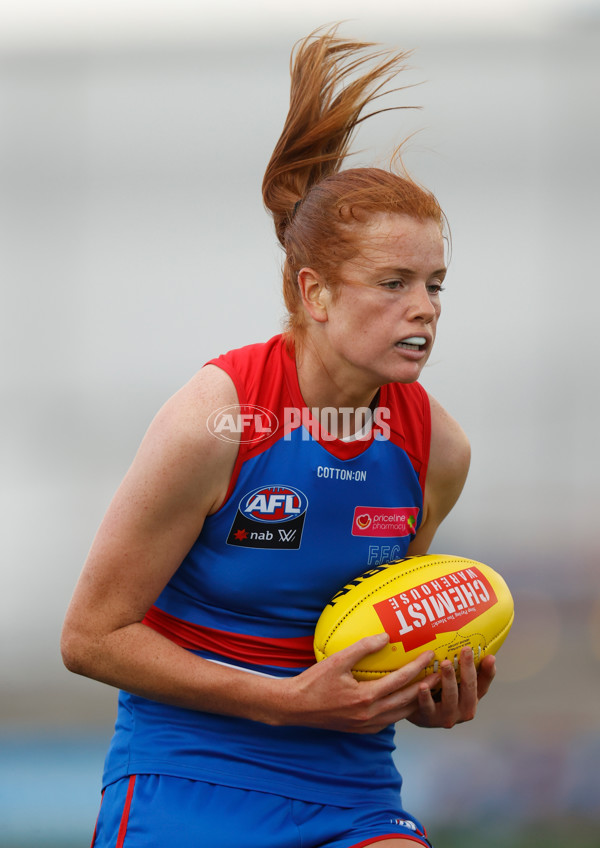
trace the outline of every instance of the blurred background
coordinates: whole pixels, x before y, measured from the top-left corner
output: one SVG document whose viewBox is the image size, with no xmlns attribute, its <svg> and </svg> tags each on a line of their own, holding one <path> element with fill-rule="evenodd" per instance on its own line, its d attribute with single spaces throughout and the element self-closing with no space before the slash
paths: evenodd
<svg viewBox="0 0 600 848">
<path fill-rule="evenodd" d="M 515 628 L 499 656 L 499 675 L 475 722 L 447 732 L 398 727 L 398 752 L 407 808 L 427 822 L 435 846 L 600 846 L 600 595 L 598 523 L 598 414 L 597 267 L 600 125 L 600 3 L 593 0 L 423 0 L 347 2 L 305 0 L 295 8 L 271 0 L 204 2 L 21 0 L 0 10 L 0 260 L 2 291 L 2 582 L 0 628 L 0 848 L 72 848 L 89 843 L 99 801 L 100 774 L 115 715 L 115 692 L 64 671 L 57 649 L 62 618 L 93 534 L 154 412 L 204 361 L 232 347 L 266 339 L 281 329 L 280 254 L 259 194 L 262 176 L 288 109 L 288 55 L 294 42 L 320 25 L 345 18 L 342 34 L 415 51 L 403 82 L 421 84 L 393 96 L 389 103 L 424 108 L 382 115 L 364 125 L 351 164 L 385 164 L 395 144 L 412 133 L 404 158 L 413 176 L 436 193 L 451 222 L 453 251 L 437 347 L 421 381 L 464 425 L 473 443 L 473 466 L 463 497 L 435 541 L 434 550 L 486 561 L 504 574 L 517 600 Z"/>
</svg>

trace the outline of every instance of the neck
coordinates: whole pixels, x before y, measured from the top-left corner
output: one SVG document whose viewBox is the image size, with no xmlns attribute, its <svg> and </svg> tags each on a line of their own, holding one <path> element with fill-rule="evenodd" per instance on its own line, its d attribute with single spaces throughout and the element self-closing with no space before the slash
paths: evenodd
<svg viewBox="0 0 600 848">
<path fill-rule="evenodd" d="M 336 367 L 336 361 L 328 361 L 308 336 L 296 353 L 296 362 L 299 385 L 303 399 L 307 407 L 312 410 L 335 410 L 334 422 L 337 418 L 337 432 L 339 439 L 351 436 L 365 424 L 364 417 L 358 418 L 353 415 L 349 415 L 349 411 L 374 407 L 380 387 L 366 380 L 364 375 L 350 375 L 342 368 Z"/>
</svg>

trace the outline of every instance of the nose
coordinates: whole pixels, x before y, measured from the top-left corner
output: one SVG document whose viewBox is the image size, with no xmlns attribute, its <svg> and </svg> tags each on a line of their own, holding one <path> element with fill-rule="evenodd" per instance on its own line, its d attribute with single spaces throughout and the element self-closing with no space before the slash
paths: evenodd
<svg viewBox="0 0 600 848">
<path fill-rule="evenodd" d="M 427 289 L 426 285 L 419 284 L 414 287 L 411 293 L 411 297 L 409 309 L 409 315 L 412 320 L 420 320 L 426 323 L 431 323 L 436 316 L 437 312 L 436 307 Z"/>
</svg>

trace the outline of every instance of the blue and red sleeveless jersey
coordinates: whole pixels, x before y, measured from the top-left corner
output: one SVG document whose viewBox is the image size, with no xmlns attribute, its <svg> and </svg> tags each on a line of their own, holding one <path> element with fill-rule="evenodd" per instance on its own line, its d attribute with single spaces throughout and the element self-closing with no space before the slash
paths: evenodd
<svg viewBox="0 0 600 848">
<path fill-rule="evenodd" d="M 305 406 L 298 383 L 294 355 L 280 335 L 269 341 L 230 352 L 210 362 L 226 371 L 236 387 L 239 407 L 216 410 L 210 425 L 217 438 L 240 438 L 239 452 L 225 502 L 215 514 L 207 517 L 198 539 L 145 618 L 144 623 L 200 656 L 263 674 L 286 676 L 297 674 L 314 662 L 312 643 L 316 620 L 331 597 L 346 583 L 370 567 L 404 555 L 422 520 L 423 494 L 430 442 L 429 398 L 419 383 L 383 385 L 370 426 L 349 442 L 332 438 Z M 348 734 L 301 727 L 272 727 L 248 720 L 173 707 L 121 692 L 116 729 L 105 767 L 104 784 L 133 773 L 159 773 L 280 794 L 307 801 L 345 805 L 363 804 L 372 790 L 397 799 L 401 779 L 392 762 L 393 726 L 375 735 Z"/>
</svg>

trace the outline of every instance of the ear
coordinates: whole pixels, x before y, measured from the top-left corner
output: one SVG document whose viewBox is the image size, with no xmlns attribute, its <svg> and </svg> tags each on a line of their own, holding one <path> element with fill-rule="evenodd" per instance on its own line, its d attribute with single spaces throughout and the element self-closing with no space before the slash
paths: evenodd
<svg viewBox="0 0 600 848">
<path fill-rule="evenodd" d="M 313 269 L 306 267 L 300 270 L 298 274 L 298 284 L 304 307 L 312 318 L 319 323 L 323 323 L 327 321 L 327 306 L 330 300 L 330 292 L 321 276 Z"/>
</svg>

